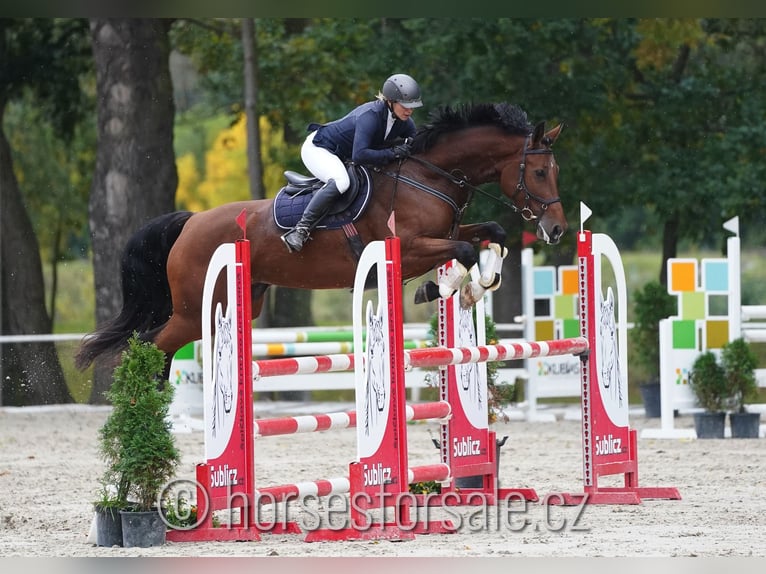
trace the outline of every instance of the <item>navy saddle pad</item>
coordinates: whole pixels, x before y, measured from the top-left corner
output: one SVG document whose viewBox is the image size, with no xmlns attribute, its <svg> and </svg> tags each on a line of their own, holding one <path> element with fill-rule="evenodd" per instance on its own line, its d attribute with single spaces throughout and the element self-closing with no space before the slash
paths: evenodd
<svg viewBox="0 0 766 574">
<path fill-rule="evenodd" d="M 317 227 L 319 229 L 336 229 L 355 221 L 362 215 L 368 203 L 372 186 L 370 174 L 367 168 L 353 164 L 349 168 L 351 184 L 349 188 L 337 201 L 328 214 L 323 217 Z M 315 178 L 309 178 L 296 174 L 285 172 L 289 183 L 279 190 L 274 202 L 274 218 L 277 225 L 283 229 L 290 229 L 296 225 L 300 219 L 314 192 L 324 185 L 321 181 Z"/>
</svg>

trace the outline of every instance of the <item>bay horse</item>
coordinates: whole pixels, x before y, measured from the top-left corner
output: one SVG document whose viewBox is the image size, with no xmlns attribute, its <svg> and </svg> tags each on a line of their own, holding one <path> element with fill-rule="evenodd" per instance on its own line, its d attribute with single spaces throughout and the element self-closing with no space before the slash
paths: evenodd
<svg viewBox="0 0 766 574">
<path fill-rule="evenodd" d="M 457 262 L 439 285 L 429 281 L 417 289 L 416 303 L 453 295 L 478 259 L 478 246 L 487 239 L 494 251 L 480 285 L 470 282 L 461 293 L 461 302 L 467 307 L 487 290 L 498 288 L 506 233 L 496 221 L 461 225 L 462 216 L 476 192 L 487 193 L 476 186 L 498 182 L 508 206 L 528 221 L 535 221 L 537 238 L 555 245 L 568 228 L 558 191 L 559 168 L 551 148 L 562 128 L 562 123 L 546 132 L 544 121 L 532 126 L 520 106 L 503 104 L 465 104 L 437 109 L 413 137 L 411 157 L 371 171 L 373 190 L 365 211 L 354 223 L 363 244 L 392 235 L 388 222 L 395 213 L 395 233 L 400 238 L 403 280 L 419 277 L 454 258 Z M 309 289 L 352 288 L 358 261 L 341 230 L 316 230 L 302 251 L 290 254 L 280 239 L 281 231 L 273 217 L 274 199 L 232 202 L 201 212 L 174 212 L 156 217 L 133 235 L 123 252 L 122 264 L 123 308 L 118 316 L 83 339 L 74 361 L 82 370 L 104 353 L 116 357 L 134 331 L 166 353 L 168 367 L 173 354 L 184 345 L 201 337 L 201 302 L 206 271 L 213 252 L 221 244 L 242 238 L 243 232 L 236 220 L 243 210 L 246 214 L 246 237 L 250 240 L 252 284 L 251 291 L 253 319 L 259 316 L 269 285 Z"/>
</svg>

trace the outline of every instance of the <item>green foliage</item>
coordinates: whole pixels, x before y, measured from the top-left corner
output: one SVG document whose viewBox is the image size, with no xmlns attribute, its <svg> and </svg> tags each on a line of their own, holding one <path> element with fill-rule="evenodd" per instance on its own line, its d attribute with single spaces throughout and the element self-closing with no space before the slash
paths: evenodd
<svg viewBox="0 0 766 574">
<path fill-rule="evenodd" d="M 660 357 L 659 342 L 659 321 L 676 313 L 676 297 L 668 293 L 667 288 L 657 281 L 650 281 L 641 288 L 635 291 L 633 295 L 634 307 L 634 327 L 631 332 L 637 352 L 633 353 L 631 357 L 648 373 L 650 380 L 658 380 L 660 370 L 659 361 Z"/>
<path fill-rule="evenodd" d="M 173 398 L 174 387 L 167 381 L 161 381 L 165 359 L 164 355 L 154 344 L 141 341 L 135 333 L 130 339 L 128 349 L 123 352 L 121 363 L 115 368 L 113 384 L 106 395 L 114 408 L 99 433 L 101 454 L 107 465 L 101 484 L 114 488 L 113 500 L 115 504 L 124 505 L 128 503 L 137 510 L 148 510 L 157 505 L 158 497 L 173 474 L 180 459 L 171 430 L 171 423 L 168 417 L 168 410 Z"/>
<path fill-rule="evenodd" d="M 729 391 L 729 387 L 723 367 L 719 364 L 716 356 L 711 350 L 698 355 L 693 364 L 689 377 L 689 383 L 699 405 L 709 412 L 719 412 L 725 409 Z"/>
<path fill-rule="evenodd" d="M 423 482 L 411 483 L 409 486 L 409 492 L 413 494 L 418 494 L 441 493 L 441 483 L 434 481 L 421 481 Z"/>
<path fill-rule="evenodd" d="M 89 104 L 81 83 L 83 76 L 92 70 L 92 52 L 90 48 L 90 35 L 87 19 L 43 18 L 2 18 L 0 22 L 0 42 L 4 43 L 0 54 L 0 68 L 4 69 L 0 77 L 0 106 L 19 98 L 29 91 L 33 93 L 44 116 L 50 120 L 57 134 L 66 139 L 71 138 L 77 125 L 84 117 Z"/>
<path fill-rule="evenodd" d="M 94 502 L 94 508 L 98 511 L 107 511 L 113 516 L 121 510 L 126 509 L 128 506 L 127 500 L 119 499 L 112 485 L 102 481 L 98 493 L 98 497 Z"/>
<path fill-rule="evenodd" d="M 594 225 L 600 217 L 610 225 L 597 227 L 614 238 L 618 245 L 633 245 L 644 236 L 659 244 L 666 221 L 677 225 L 678 239 L 711 240 L 723 219 L 739 213 L 745 221 L 756 222 L 765 215 L 759 193 L 766 174 L 759 118 L 764 107 L 764 92 L 759 85 L 766 66 L 761 45 L 766 23 L 759 19 L 493 18 L 378 18 L 356 19 L 314 18 L 290 19 L 262 18 L 255 21 L 259 74 L 259 109 L 277 126 L 286 127 L 286 142 L 299 142 L 308 122 L 332 120 L 375 95 L 382 80 L 394 71 L 407 71 L 422 84 L 425 107 L 413 116 L 417 124 L 426 123 L 431 108 L 471 101 L 508 101 L 522 105 L 532 121 L 565 122 L 569 127 L 555 147 L 561 170 L 559 185 L 568 218 L 576 220 L 579 199 L 594 209 Z M 242 56 L 239 19 L 207 19 L 201 22 L 179 19 L 171 32 L 175 47 L 193 58 L 210 102 L 216 102 L 215 109 L 241 110 Z M 493 219 L 502 219 L 495 204 L 478 195 L 466 220 L 494 211 Z M 739 150 L 731 162 L 722 162 L 732 149 Z M 406 62 L 404 69 L 394 70 L 392 62 Z M 625 225 L 624 216 L 629 209 L 633 224 Z"/>
<path fill-rule="evenodd" d="M 740 337 L 724 345 L 721 354 L 721 364 L 723 368 L 728 386 L 728 392 L 733 405 L 737 412 L 746 412 L 745 403 L 753 401 L 758 395 L 758 387 L 754 371 L 758 364 L 757 356 L 746 341 Z"/>
<path fill-rule="evenodd" d="M 198 521 L 197 509 L 197 505 L 190 504 L 185 497 L 181 497 L 171 500 L 166 500 L 162 509 L 165 519 L 169 525 L 183 529 L 187 529 L 196 526 Z M 221 524 L 220 519 L 213 513 L 212 520 L 212 525 L 218 528 Z"/>
<path fill-rule="evenodd" d="M 708 411 L 713 412 L 731 408 L 740 413 L 746 412 L 745 403 L 755 400 L 760 395 L 754 371 L 758 364 L 758 357 L 745 339 L 741 337 L 725 344 L 722 349 L 720 360 L 710 350 L 698 356 L 693 365 L 689 379 L 691 387 L 700 405 Z"/>
</svg>

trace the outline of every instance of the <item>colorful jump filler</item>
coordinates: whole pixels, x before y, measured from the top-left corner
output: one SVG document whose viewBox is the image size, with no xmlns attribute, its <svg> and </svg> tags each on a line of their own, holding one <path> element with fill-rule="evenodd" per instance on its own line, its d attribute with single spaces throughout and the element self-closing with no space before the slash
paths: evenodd
<svg viewBox="0 0 766 574">
<path fill-rule="evenodd" d="M 718 355 L 725 344 L 743 335 L 743 320 L 766 317 L 766 308 L 762 306 L 741 306 L 741 277 L 739 219 L 735 217 L 723 223 L 723 228 L 734 235 L 727 238 L 727 258 L 671 258 L 667 262 L 668 292 L 678 298 L 678 313 L 660 321 L 660 374 L 661 396 L 661 425 L 659 429 L 643 429 L 642 438 L 697 438 L 694 428 L 678 429 L 674 427 L 674 410 L 687 409 L 695 407 L 695 398 L 688 384 L 688 377 L 694 360 L 702 353 L 709 350 Z"/>
<path fill-rule="evenodd" d="M 534 266 L 534 250 L 527 248 L 522 251 L 522 301 L 524 320 L 524 338 L 529 341 L 568 338 L 580 336 L 580 323 L 578 303 L 579 289 L 578 280 L 579 274 L 577 265 L 553 266 Z M 549 357 L 540 357 L 526 360 L 527 373 L 524 397 L 527 404 L 526 418 L 530 421 L 554 421 L 555 415 L 538 411 L 537 404 L 539 398 L 580 396 L 580 361 L 578 357 L 567 355 Z"/>
</svg>

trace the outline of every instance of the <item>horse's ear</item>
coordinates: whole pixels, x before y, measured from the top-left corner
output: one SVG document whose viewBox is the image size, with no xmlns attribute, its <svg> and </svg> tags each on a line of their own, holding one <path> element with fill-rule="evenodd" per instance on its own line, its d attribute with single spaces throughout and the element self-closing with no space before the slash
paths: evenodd
<svg viewBox="0 0 766 574">
<path fill-rule="evenodd" d="M 532 142 L 530 147 L 533 149 L 537 148 L 541 146 L 541 141 L 545 133 L 545 122 L 540 122 L 535 126 L 532 137 Z"/>
<path fill-rule="evenodd" d="M 564 123 L 559 123 L 557 126 L 545 133 L 542 139 L 542 144 L 547 147 L 551 147 L 555 142 L 564 126 Z"/>
</svg>

